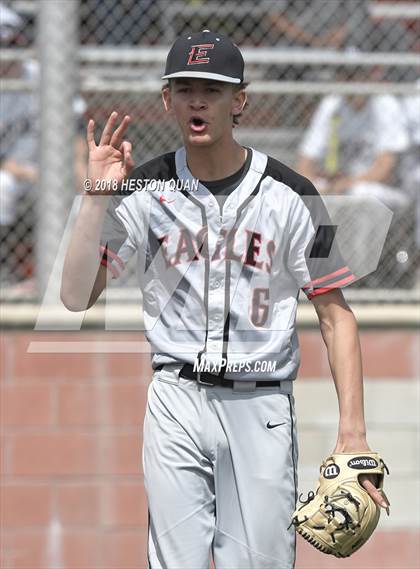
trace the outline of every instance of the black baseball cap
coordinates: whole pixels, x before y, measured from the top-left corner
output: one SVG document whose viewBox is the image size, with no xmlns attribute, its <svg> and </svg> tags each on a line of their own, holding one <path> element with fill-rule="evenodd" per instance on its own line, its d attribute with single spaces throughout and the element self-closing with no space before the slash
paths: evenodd
<svg viewBox="0 0 420 569">
<path fill-rule="evenodd" d="M 212 32 L 207 29 L 197 33 L 191 33 L 176 40 L 169 52 L 166 63 L 165 74 L 161 79 L 186 78 L 199 78 L 238 84 L 243 81 L 244 61 L 239 48 L 227 37 L 221 34 Z"/>
</svg>

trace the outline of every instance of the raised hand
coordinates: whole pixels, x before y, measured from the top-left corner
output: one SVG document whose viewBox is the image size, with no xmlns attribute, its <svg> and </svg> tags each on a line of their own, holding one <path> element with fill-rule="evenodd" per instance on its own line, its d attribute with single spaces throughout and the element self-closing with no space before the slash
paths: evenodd
<svg viewBox="0 0 420 569">
<path fill-rule="evenodd" d="M 129 176 L 134 167 L 134 163 L 132 157 L 132 144 L 123 138 L 127 127 L 130 121 L 130 116 L 125 115 L 119 126 L 115 129 L 118 116 L 118 113 L 114 111 L 110 115 L 102 133 L 99 144 L 97 145 L 94 138 L 94 121 L 90 119 L 87 126 L 87 139 L 89 155 L 88 162 L 88 178 L 92 192 L 99 187 L 101 181 L 108 182 L 110 190 L 104 192 L 104 184 L 101 185 L 102 189 L 101 194 L 112 193 L 121 182 Z"/>
</svg>

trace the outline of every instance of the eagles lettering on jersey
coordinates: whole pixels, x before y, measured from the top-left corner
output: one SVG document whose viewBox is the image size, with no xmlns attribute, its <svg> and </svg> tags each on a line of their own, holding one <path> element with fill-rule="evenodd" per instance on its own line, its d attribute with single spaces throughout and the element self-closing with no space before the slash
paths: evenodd
<svg viewBox="0 0 420 569">
<path fill-rule="evenodd" d="M 247 229 L 238 234 L 238 229 L 232 230 L 229 234 L 224 228 L 220 232 L 221 237 L 211 258 L 212 261 L 222 259 L 237 261 L 246 266 L 253 267 L 270 273 L 276 247 L 273 239 L 265 240 L 260 233 Z M 205 246 L 208 228 L 204 227 L 195 235 L 191 235 L 189 230 L 182 228 L 177 231 L 160 237 L 159 242 L 162 248 L 162 252 L 168 267 L 199 260 L 204 258 L 208 259 L 209 252 Z"/>
<path fill-rule="evenodd" d="M 323 202 L 310 182 L 274 159 L 253 149 L 250 168 L 237 188 L 226 198 L 222 216 L 216 198 L 207 188 L 199 183 L 197 191 L 139 191 L 111 198 L 101 237 L 101 262 L 109 268 L 113 278 L 118 276 L 131 256 L 136 252 L 139 283 L 142 290 L 145 330 L 153 351 L 153 366 L 180 361 L 192 363 L 199 352 L 212 365 L 224 358 L 231 362 L 247 359 L 277 359 L 276 371 L 262 375 L 263 379 L 295 378 L 299 362 L 299 352 L 294 324 L 299 290 L 303 290 L 309 298 L 350 283 L 355 279 L 339 252 L 335 237 L 336 227 L 331 224 Z M 133 178 L 168 180 L 178 179 L 191 184 L 194 180 L 186 162 L 185 148 L 163 155 L 136 169 L 132 174 Z"/>
</svg>

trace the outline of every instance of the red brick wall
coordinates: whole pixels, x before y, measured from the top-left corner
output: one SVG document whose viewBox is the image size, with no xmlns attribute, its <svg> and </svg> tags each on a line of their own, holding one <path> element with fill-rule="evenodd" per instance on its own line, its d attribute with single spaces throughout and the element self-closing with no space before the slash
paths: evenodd
<svg viewBox="0 0 420 569">
<path fill-rule="evenodd" d="M 141 432 L 147 387 L 151 371 L 148 354 L 33 354 L 26 351 L 30 341 L 103 340 L 131 341 L 144 338 L 141 334 L 93 332 L 59 333 L 4 332 L 1 341 L 1 382 L 0 386 L 1 422 L 1 473 L 0 518 L 2 534 L 2 555 L 0 566 L 5 569 L 127 569 L 145 567 L 147 512 L 141 466 Z M 412 331 L 363 331 L 362 335 L 365 375 L 369 381 L 379 378 L 415 378 L 418 364 L 416 336 Z M 396 569 L 418 568 L 418 534 L 402 530 L 390 533 L 380 532 L 358 553 L 338 567 Z M 305 331 L 300 334 L 303 362 L 299 380 L 328 377 L 328 364 L 319 331 Z M 337 560 L 323 555 L 299 540 L 297 569 L 337 568 Z"/>
</svg>

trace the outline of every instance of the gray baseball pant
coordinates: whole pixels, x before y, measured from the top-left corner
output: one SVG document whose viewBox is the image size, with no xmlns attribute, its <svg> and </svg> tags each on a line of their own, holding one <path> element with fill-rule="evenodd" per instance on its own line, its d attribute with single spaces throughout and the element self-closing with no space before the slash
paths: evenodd
<svg viewBox="0 0 420 569">
<path fill-rule="evenodd" d="M 252 383 L 236 382 L 234 388 L 203 386 L 192 380 L 178 378 L 180 366 L 167 366 L 155 372 L 149 388 L 144 427 L 143 457 L 144 477 L 149 509 L 148 561 L 150 569 L 208 569 L 212 554 L 216 569 L 293 569 L 295 561 L 295 529 L 289 526 L 296 502 L 297 474 L 296 470 L 298 454 L 292 381 L 286 381 L 279 387 L 263 387 L 252 390 Z"/>
</svg>

